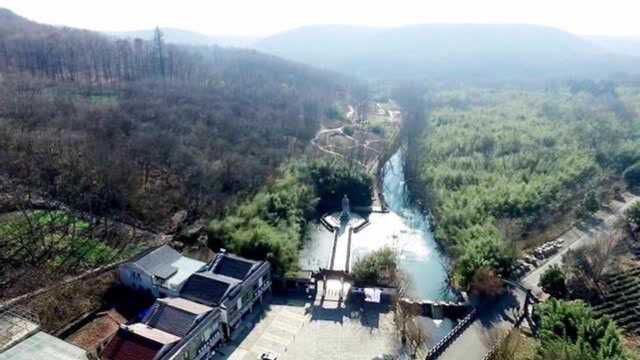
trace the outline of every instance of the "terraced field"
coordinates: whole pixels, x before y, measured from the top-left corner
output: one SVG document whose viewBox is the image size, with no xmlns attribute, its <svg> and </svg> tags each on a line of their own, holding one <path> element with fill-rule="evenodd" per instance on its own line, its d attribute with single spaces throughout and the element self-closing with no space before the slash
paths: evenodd
<svg viewBox="0 0 640 360">
<path fill-rule="evenodd" d="M 607 293 L 604 299 L 604 302 L 594 307 L 596 314 L 601 315 L 607 315 L 615 321 L 619 327 L 623 328 L 627 332 L 631 334 L 640 335 L 640 266 L 636 268 L 616 274 L 612 274 L 606 278 L 607 286 Z"/>
</svg>

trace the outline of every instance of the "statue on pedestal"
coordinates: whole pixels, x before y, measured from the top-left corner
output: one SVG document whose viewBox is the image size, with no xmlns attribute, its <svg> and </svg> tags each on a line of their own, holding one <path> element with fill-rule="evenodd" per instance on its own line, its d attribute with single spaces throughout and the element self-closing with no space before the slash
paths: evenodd
<svg viewBox="0 0 640 360">
<path fill-rule="evenodd" d="M 342 211 L 340 216 L 340 220 L 343 222 L 347 222 L 350 218 L 350 202 L 346 194 L 343 196 L 342 203 Z"/>
</svg>

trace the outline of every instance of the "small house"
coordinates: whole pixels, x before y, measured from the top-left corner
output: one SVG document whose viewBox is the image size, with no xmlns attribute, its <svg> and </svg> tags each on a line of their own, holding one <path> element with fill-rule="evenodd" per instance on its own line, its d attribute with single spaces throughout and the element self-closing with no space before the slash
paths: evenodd
<svg viewBox="0 0 640 360">
<path fill-rule="evenodd" d="M 139 291 L 145 291 L 150 293 L 153 297 L 177 296 L 182 285 L 191 275 L 207 265 L 203 262 L 183 256 L 174 249 L 167 245 L 164 245 L 139 257 L 135 260 L 121 265 L 119 269 L 119 276 L 122 283 L 129 288 Z"/>
</svg>

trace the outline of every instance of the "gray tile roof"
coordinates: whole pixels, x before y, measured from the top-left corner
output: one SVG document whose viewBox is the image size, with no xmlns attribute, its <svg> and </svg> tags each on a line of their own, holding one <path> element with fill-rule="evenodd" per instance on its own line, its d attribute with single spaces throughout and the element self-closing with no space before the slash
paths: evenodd
<svg viewBox="0 0 640 360">
<path fill-rule="evenodd" d="M 135 261 L 135 264 L 141 267 L 151 275 L 155 275 L 163 279 L 166 279 L 173 275 L 178 270 L 174 267 L 170 265 L 181 258 L 182 255 L 168 245 L 163 246 L 154 250 Z"/>
<path fill-rule="evenodd" d="M 180 337 L 186 336 L 196 322 L 198 315 L 158 302 L 157 301 L 152 312 L 148 317 L 145 323 L 152 327 Z"/>
<path fill-rule="evenodd" d="M 181 290 L 180 296 L 193 301 L 210 306 L 216 306 L 222 303 L 224 299 L 240 282 L 239 280 L 224 276 L 210 273 L 211 272 L 201 272 L 192 275 L 185 283 Z"/>
<path fill-rule="evenodd" d="M 214 273 L 241 280 L 245 280 L 255 267 L 256 268 L 259 262 L 242 258 L 228 254 L 219 254 L 217 261 L 213 264 L 212 271 Z"/>
</svg>

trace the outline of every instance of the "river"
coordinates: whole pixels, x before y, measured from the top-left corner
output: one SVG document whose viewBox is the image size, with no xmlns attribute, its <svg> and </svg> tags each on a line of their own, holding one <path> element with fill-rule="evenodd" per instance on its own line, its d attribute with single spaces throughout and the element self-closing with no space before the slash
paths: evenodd
<svg viewBox="0 0 640 360">
<path fill-rule="evenodd" d="M 447 286 L 445 265 L 446 256 L 439 251 L 430 228 L 428 218 L 411 201 L 405 182 L 403 167 L 404 162 L 402 148 L 388 160 L 384 167 L 383 194 L 390 210 L 388 213 L 373 213 L 368 217 L 371 224 L 353 236 L 351 250 L 351 264 L 355 263 L 359 257 L 388 245 L 397 251 L 402 269 L 406 272 L 410 281 L 410 295 L 416 298 L 428 300 L 451 300 L 451 294 Z M 300 267 L 304 269 L 315 270 L 321 267 L 326 267 L 330 260 L 333 239 L 333 235 L 322 226 L 316 226 L 310 233 L 301 253 Z"/>
</svg>

